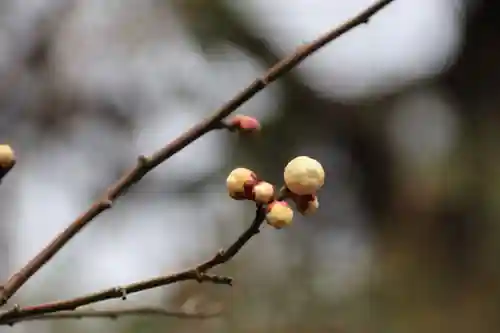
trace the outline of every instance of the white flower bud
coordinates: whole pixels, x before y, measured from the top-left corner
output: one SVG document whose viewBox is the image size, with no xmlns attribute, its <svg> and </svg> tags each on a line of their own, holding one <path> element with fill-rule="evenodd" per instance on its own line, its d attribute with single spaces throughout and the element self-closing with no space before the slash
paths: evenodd
<svg viewBox="0 0 500 333">
<path fill-rule="evenodd" d="M 290 161 L 285 168 L 284 173 L 284 180 L 287 187 L 290 191 L 298 195 L 315 194 L 324 184 L 325 173 L 321 164 L 316 160 L 306 156 L 299 156 Z"/>
<path fill-rule="evenodd" d="M 266 204 L 272 201 L 274 197 L 274 186 L 271 184 L 267 182 L 262 181 L 257 184 L 253 189 L 254 202 L 262 204 Z"/>
<path fill-rule="evenodd" d="M 293 217 L 293 211 L 285 201 L 275 201 L 268 205 L 267 209 L 268 211 L 266 215 L 266 219 L 267 223 L 277 229 L 280 229 L 287 226 L 291 224 Z"/>
<path fill-rule="evenodd" d="M 237 168 L 232 170 L 226 180 L 226 186 L 228 193 L 232 198 L 237 199 L 243 199 L 247 198 L 247 192 L 246 187 L 250 186 L 257 181 L 257 176 L 253 171 L 246 168 Z"/>
<path fill-rule="evenodd" d="M 12 167 L 15 162 L 15 157 L 14 152 L 10 146 L 8 145 L 0 145 L 0 167 L 4 168 L 8 168 Z"/>
</svg>

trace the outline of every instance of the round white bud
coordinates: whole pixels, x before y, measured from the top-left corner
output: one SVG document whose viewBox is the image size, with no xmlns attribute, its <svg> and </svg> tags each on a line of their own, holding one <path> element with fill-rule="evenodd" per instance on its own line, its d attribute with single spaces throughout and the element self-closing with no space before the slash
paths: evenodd
<svg viewBox="0 0 500 333">
<path fill-rule="evenodd" d="M 318 161 L 307 156 L 299 156 L 290 161 L 286 166 L 284 170 L 284 179 L 286 187 L 292 192 L 298 195 L 302 195 L 315 194 L 324 184 L 325 173 L 323 167 Z"/>
<path fill-rule="evenodd" d="M 275 201 L 268 205 L 267 211 L 266 218 L 267 223 L 277 229 L 280 229 L 287 226 L 291 224 L 293 217 L 293 211 L 286 202 L 282 201 Z"/>
<path fill-rule="evenodd" d="M 245 185 L 256 181 L 257 178 L 255 173 L 253 171 L 246 168 L 237 168 L 232 170 L 228 176 L 226 180 L 226 187 L 229 195 L 233 198 L 241 198 L 245 196 Z"/>
<path fill-rule="evenodd" d="M 11 167 L 15 162 L 15 156 L 14 152 L 10 146 L 8 145 L 0 145 L 0 167 L 4 168 Z"/>
</svg>

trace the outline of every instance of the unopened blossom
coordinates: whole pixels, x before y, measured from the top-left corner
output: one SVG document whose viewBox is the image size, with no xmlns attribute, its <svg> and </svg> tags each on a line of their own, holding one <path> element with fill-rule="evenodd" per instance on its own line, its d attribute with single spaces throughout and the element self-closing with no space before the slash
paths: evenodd
<svg viewBox="0 0 500 333">
<path fill-rule="evenodd" d="M 255 132 L 259 131 L 261 127 L 260 123 L 256 118 L 244 115 L 237 115 L 235 116 L 229 120 L 229 124 L 230 128 L 238 130 L 245 132 Z"/>
<path fill-rule="evenodd" d="M 14 152 L 10 146 L 8 145 L 0 145 L 0 167 L 5 168 L 10 168 L 15 162 L 15 156 Z"/>
<path fill-rule="evenodd" d="M 294 215 L 293 211 L 285 201 L 275 201 L 268 205 L 267 209 L 266 220 L 267 223 L 275 228 L 280 229 L 287 226 L 291 224 Z"/>
<path fill-rule="evenodd" d="M 325 173 L 322 166 L 318 161 L 307 156 L 299 156 L 290 161 L 286 166 L 284 170 L 284 179 L 286 187 L 295 194 L 302 195 L 315 194 L 324 184 Z"/>
<path fill-rule="evenodd" d="M 253 189 L 254 185 L 258 182 L 256 174 L 252 170 L 245 168 L 240 168 L 232 170 L 226 180 L 226 187 L 229 195 L 234 199 L 240 200 L 247 199 L 251 199 L 253 195 Z"/>
<path fill-rule="evenodd" d="M 263 181 L 262 181 L 258 183 L 253 187 L 253 199 L 256 203 L 265 204 L 266 204 L 272 201 L 274 197 L 274 194 L 275 190 L 273 185 L 267 182 Z"/>
</svg>

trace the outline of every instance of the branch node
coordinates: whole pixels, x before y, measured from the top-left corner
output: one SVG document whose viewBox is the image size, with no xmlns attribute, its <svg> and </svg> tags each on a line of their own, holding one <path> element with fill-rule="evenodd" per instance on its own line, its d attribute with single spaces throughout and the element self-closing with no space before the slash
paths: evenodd
<svg viewBox="0 0 500 333">
<path fill-rule="evenodd" d="M 151 160 L 151 158 L 145 155 L 141 155 L 139 156 L 138 157 L 138 163 L 140 167 L 143 167 L 149 164 Z"/>
<path fill-rule="evenodd" d="M 232 132 L 235 131 L 235 128 L 228 123 L 227 121 L 222 120 L 220 121 L 219 121 L 213 125 L 213 129 L 218 130 L 227 130 Z"/>
<path fill-rule="evenodd" d="M 111 199 L 107 198 L 102 200 L 101 200 L 99 204 L 103 209 L 108 209 L 112 208 L 113 203 Z"/>
<path fill-rule="evenodd" d="M 195 278 L 198 283 L 202 283 L 203 281 L 204 273 L 202 272 L 197 268 L 194 269 L 195 277 Z"/>
<path fill-rule="evenodd" d="M 126 300 L 127 298 L 127 290 L 125 288 L 121 287 L 116 287 L 115 290 L 116 293 L 122 295 L 120 296 L 122 300 Z"/>
<path fill-rule="evenodd" d="M 226 253 L 224 249 L 219 249 L 219 251 L 217 253 L 217 257 L 221 258 L 225 256 L 225 252 Z"/>
<path fill-rule="evenodd" d="M 263 86 L 267 86 L 270 82 L 269 75 L 265 74 L 267 75 L 263 75 L 265 76 L 259 78 L 259 80 L 262 84 Z"/>
</svg>

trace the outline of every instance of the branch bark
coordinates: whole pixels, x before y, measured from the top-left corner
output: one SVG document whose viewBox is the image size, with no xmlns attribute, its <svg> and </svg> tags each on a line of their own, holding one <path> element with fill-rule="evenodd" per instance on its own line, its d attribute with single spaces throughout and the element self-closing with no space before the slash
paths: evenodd
<svg viewBox="0 0 500 333">
<path fill-rule="evenodd" d="M 179 310 L 175 311 L 159 307 L 134 307 L 136 308 L 97 310 L 92 309 L 72 311 L 62 311 L 57 313 L 45 314 L 28 317 L 12 319 L 9 321 L 2 321 L 0 325 L 9 325 L 11 326 L 19 322 L 32 321 L 60 320 L 65 319 L 83 319 L 98 318 L 115 320 L 121 317 L 138 316 L 142 315 L 151 316 L 167 317 L 185 319 L 206 319 L 216 317 L 220 315 L 222 311 L 202 312 L 188 312 Z"/>
<path fill-rule="evenodd" d="M 254 220 L 251 224 L 231 246 L 226 250 L 220 250 L 209 260 L 193 268 L 177 273 L 158 277 L 133 283 L 128 285 L 107 289 L 72 299 L 52 302 L 33 306 L 23 307 L 15 306 L 11 309 L 0 314 L 0 325 L 20 321 L 25 319 L 62 311 L 71 311 L 82 306 L 107 300 L 120 298 L 125 300 L 128 294 L 136 293 L 145 290 L 156 288 L 178 282 L 192 280 L 198 281 L 199 283 L 207 281 L 217 284 L 222 284 L 231 285 L 233 280 L 229 277 L 207 274 L 206 272 L 212 268 L 228 261 L 235 256 L 252 237 L 258 233 L 261 226 L 265 219 L 265 208 L 261 206 L 257 206 Z"/>
</svg>

